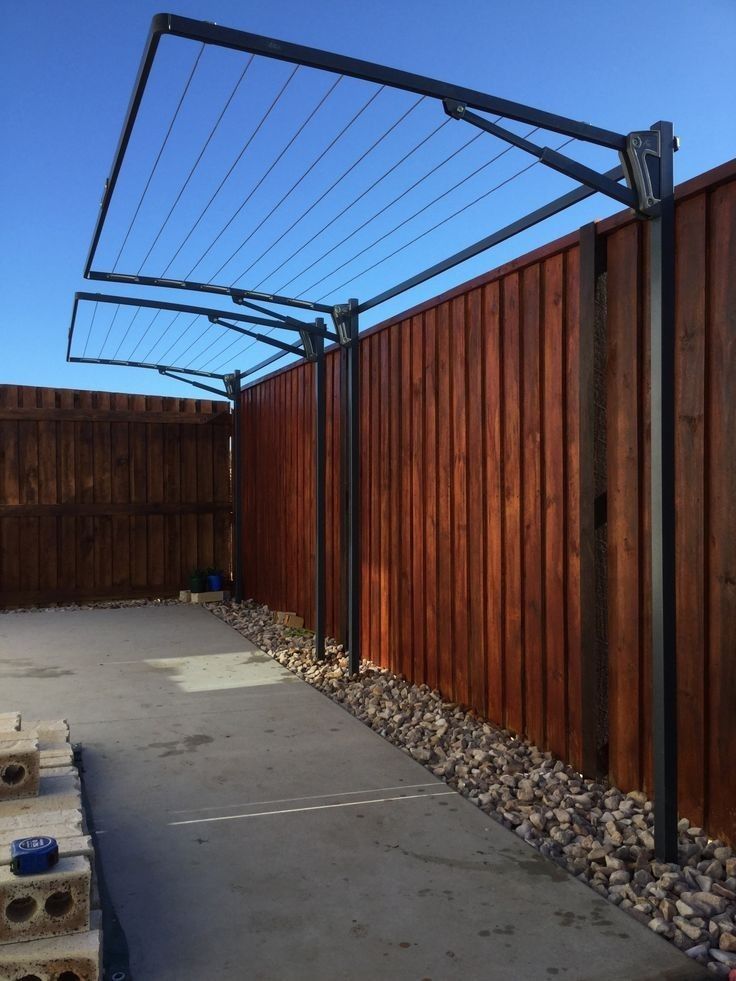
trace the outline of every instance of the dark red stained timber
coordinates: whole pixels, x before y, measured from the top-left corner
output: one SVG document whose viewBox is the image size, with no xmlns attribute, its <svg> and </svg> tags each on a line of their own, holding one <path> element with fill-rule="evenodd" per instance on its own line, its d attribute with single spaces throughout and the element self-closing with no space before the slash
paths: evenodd
<svg viewBox="0 0 736 981">
<path fill-rule="evenodd" d="M 361 334 L 363 549 L 362 639 L 364 656 L 434 687 L 580 766 L 596 757 L 590 720 L 595 636 L 589 609 L 583 617 L 582 598 L 590 605 L 593 546 L 591 514 L 593 437 L 588 420 L 592 351 L 591 288 L 580 282 L 581 256 L 578 235 L 568 236 Z M 723 775 L 736 733 L 736 574 L 735 365 L 736 165 L 730 164 L 679 188 L 677 212 L 677 439 L 679 680 L 681 812 L 716 833 L 736 838 L 734 791 Z M 606 397 L 607 402 L 608 544 L 608 743 L 611 779 L 625 789 L 651 788 L 648 506 L 649 454 L 646 226 L 617 215 L 596 226 L 607 252 Z M 312 624 L 312 499 L 291 487 L 294 453 L 306 485 L 311 486 L 311 428 L 303 426 L 293 446 L 294 404 L 309 406 L 310 369 L 300 364 L 259 383 L 244 393 L 245 553 L 249 595 L 283 609 L 296 609 Z M 339 443 L 337 354 L 328 352 L 328 630 L 339 633 Z"/>
<path fill-rule="evenodd" d="M 229 403 L 4 385 L 0 387 L 0 607 L 172 594 L 187 586 L 190 572 L 197 566 L 219 565 L 230 572 L 231 500 L 229 465 Z"/>
</svg>

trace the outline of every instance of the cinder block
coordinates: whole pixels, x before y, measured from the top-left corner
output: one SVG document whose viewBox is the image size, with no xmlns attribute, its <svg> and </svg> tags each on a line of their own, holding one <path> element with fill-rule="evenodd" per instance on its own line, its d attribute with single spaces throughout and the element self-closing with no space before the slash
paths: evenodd
<svg viewBox="0 0 736 981">
<path fill-rule="evenodd" d="M 47 813 L 68 810 L 81 810 L 81 797 L 78 777 L 73 776 L 47 777 L 41 772 L 38 784 L 38 795 L 35 797 L 7 800 L 0 809 L 0 828 L 7 819 L 24 814 L 39 816 Z"/>
<path fill-rule="evenodd" d="M 186 589 L 180 590 L 179 595 L 179 600 L 186 603 L 190 602 L 192 594 L 191 590 Z"/>
<path fill-rule="evenodd" d="M 28 978 L 35 978 L 39 981 L 57 981 L 76 978 L 80 981 L 98 981 L 101 977 L 101 932 L 96 925 L 92 930 L 65 936 L 10 944 L 0 947 L 0 981 L 21 981 Z"/>
<path fill-rule="evenodd" d="M 73 791 L 79 791 L 81 787 L 81 780 L 78 772 L 75 767 L 65 767 L 69 772 L 59 774 L 55 774 L 52 768 L 42 768 L 40 769 L 39 797 L 43 797 L 60 793 L 70 793 Z"/>
<path fill-rule="evenodd" d="M 86 835 L 68 836 L 62 837 L 44 830 L 34 833 L 35 837 L 46 836 L 56 838 L 58 843 L 60 857 L 85 856 L 93 867 L 94 864 L 94 851 L 90 837 Z M 11 860 L 10 851 L 10 842 L 5 843 L 0 838 L 0 866 L 9 865 Z M 14 835 L 10 840 L 14 840 L 18 837 L 29 837 L 25 835 Z"/>
<path fill-rule="evenodd" d="M 70 736 L 68 720 L 64 719 L 54 719 L 50 720 L 23 720 L 21 732 L 27 729 L 32 729 L 38 732 L 40 741 L 53 743 L 68 742 Z"/>
<path fill-rule="evenodd" d="M 208 591 L 206 592 L 191 592 L 191 602 L 196 603 L 223 602 L 225 595 L 224 591 Z"/>
<path fill-rule="evenodd" d="M 295 614 L 290 613 L 285 615 L 283 622 L 284 626 L 292 628 L 303 628 L 304 624 L 304 618 Z"/>
<path fill-rule="evenodd" d="M 295 611 L 278 611 L 274 613 L 274 619 L 276 623 L 282 624 L 286 623 L 287 618 L 292 617 L 297 615 Z"/>
<path fill-rule="evenodd" d="M 12 841 L 18 838 L 33 836 L 46 836 L 56 838 L 60 844 L 65 839 L 86 837 L 82 830 L 81 812 L 76 820 L 72 817 L 65 822 L 61 821 L 50 823 L 43 823 L 28 827 L 0 828 L 0 856 L 3 852 L 3 848 L 10 845 Z"/>
<path fill-rule="evenodd" d="M 47 804 L 45 809 L 34 811 L 24 811 L 18 814 L 9 815 L 4 814 L 7 806 L 0 808 L 0 835 L 11 832 L 13 837 L 22 837 L 37 833 L 41 833 L 40 829 L 53 825 L 58 826 L 70 826 L 76 828 L 80 834 L 84 832 L 84 820 L 80 806 L 56 810 L 50 809 Z"/>
<path fill-rule="evenodd" d="M 39 790 L 40 758 L 37 739 L 19 739 L 0 742 L 0 803 L 36 796 Z"/>
<path fill-rule="evenodd" d="M 69 744 L 63 744 L 55 746 L 48 746 L 48 744 L 41 744 L 40 749 L 40 766 L 42 770 L 49 767 L 56 767 L 65 765 L 70 766 L 73 762 L 73 750 Z"/>
<path fill-rule="evenodd" d="M 75 766 L 71 765 L 49 766 L 45 766 L 42 760 L 41 771 L 42 776 L 63 776 L 78 777 L 78 772 Z"/>
<path fill-rule="evenodd" d="M 54 754 L 65 759 L 71 759 L 73 754 L 72 746 L 59 735 L 56 739 L 46 731 L 42 736 L 40 729 L 25 729 L 20 732 L 0 732 L 0 751 L 8 742 L 27 741 L 36 740 L 39 750 L 43 753 Z"/>
<path fill-rule="evenodd" d="M 21 714 L 16 712 L 9 712 L 7 713 L 0 713 L 0 731 L 5 732 L 21 731 Z"/>
<path fill-rule="evenodd" d="M 52 870 L 39 875 L 18 877 L 12 874 L 8 866 L 0 866 L 0 944 L 39 939 L 89 930 L 91 870 L 89 860 L 81 856 L 61 858 Z"/>
</svg>

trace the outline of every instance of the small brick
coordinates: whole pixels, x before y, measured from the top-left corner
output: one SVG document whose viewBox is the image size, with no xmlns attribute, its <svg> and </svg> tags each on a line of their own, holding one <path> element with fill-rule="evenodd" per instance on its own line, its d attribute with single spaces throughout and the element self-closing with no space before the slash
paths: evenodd
<svg viewBox="0 0 736 981">
<path fill-rule="evenodd" d="M 18 732 L 21 728 L 21 714 L 16 712 L 9 712 L 7 713 L 0 713 L 0 732 Z"/>
<path fill-rule="evenodd" d="M 37 741 L 33 739 L 22 740 L 18 738 L 14 741 L 0 741 L 0 803 L 36 796 L 39 791 L 40 758 Z"/>
<path fill-rule="evenodd" d="M 284 626 L 292 628 L 303 628 L 304 624 L 304 618 L 295 614 L 290 613 L 285 615 L 285 619 L 283 621 Z"/>
<path fill-rule="evenodd" d="M 225 597 L 225 591 L 207 591 L 197 593 L 193 592 L 191 595 L 191 601 L 194 603 L 199 603 L 222 602 Z"/>
<path fill-rule="evenodd" d="M 99 928 L 99 917 L 94 917 L 93 929 L 75 934 L 0 946 L 0 979 L 12 979 L 30 977 L 37 978 L 41 981 L 54 981 L 65 976 L 76 977 L 81 981 L 98 981 L 101 977 L 101 934 Z"/>
<path fill-rule="evenodd" d="M 88 859 L 81 856 L 62 858 L 53 869 L 43 874 L 19 877 L 12 874 L 8 866 L 0 866 L 0 944 L 36 939 L 89 930 L 91 866 Z"/>
</svg>

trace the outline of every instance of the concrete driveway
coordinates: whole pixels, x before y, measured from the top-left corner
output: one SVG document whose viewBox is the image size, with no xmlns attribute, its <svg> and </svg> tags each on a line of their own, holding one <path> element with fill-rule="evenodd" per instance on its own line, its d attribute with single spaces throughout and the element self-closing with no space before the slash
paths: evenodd
<svg viewBox="0 0 736 981">
<path fill-rule="evenodd" d="M 105 877 L 129 946 L 135 981 L 406 979 L 590 980 L 698 979 L 709 975 L 681 953 L 538 854 L 324 696 L 297 679 L 204 609 L 192 606 L 151 607 L 0 615 L 0 712 L 17 708 L 29 717 L 68 717 L 73 741 L 82 743 L 85 774 Z"/>
</svg>

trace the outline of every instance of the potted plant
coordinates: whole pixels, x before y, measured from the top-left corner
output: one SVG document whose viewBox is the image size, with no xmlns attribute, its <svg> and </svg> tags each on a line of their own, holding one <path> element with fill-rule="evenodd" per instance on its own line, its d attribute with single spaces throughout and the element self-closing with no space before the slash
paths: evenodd
<svg viewBox="0 0 736 981">
<path fill-rule="evenodd" d="M 213 567 L 207 568 L 207 589 L 213 592 L 222 590 L 222 571 Z"/>
<path fill-rule="evenodd" d="M 205 570 L 201 569 L 194 569 L 190 576 L 190 590 L 194 593 L 204 592 L 207 588 L 207 574 Z"/>
</svg>

